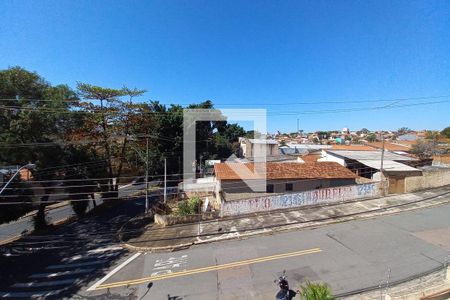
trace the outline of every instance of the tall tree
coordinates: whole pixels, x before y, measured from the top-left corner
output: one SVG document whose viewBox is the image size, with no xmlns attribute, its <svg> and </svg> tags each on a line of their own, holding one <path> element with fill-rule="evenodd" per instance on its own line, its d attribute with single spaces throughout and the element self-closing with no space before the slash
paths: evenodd
<svg viewBox="0 0 450 300">
<path fill-rule="evenodd" d="M 62 161 L 63 151 L 61 144 L 64 142 L 66 129 L 70 126 L 70 116 L 68 112 L 72 104 L 77 99 L 76 94 L 64 85 L 52 86 L 36 73 L 28 71 L 19 67 L 15 67 L 0 71 L 0 103 L 1 109 L 0 130 L 0 163 L 23 165 L 33 161 L 37 166 L 33 173 L 34 177 L 41 182 L 45 192 L 39 199 L 39 211 L 36 224 L 45 226 L 45 207 L 48 201 L 48 196 L 51 192 L 55 172 L 41 172 L 42 169 L 57 165 Z"/>
<path fill-rule="evenodd" d="M 99 100 L 100 104 L 89 102 L 82 103 L 82 108 L 86 111 L 90 121 L 85 131 L 86 137 L 88 136 L 100 139 L 103 146 L 108 172 L 108 191 L 117 191 L 122 169 L 131 127 L 133 123 L 131 120 L 139 107 L 132 102 L 134 97 L 141 96 L 146 90 L 131 89 L 124 87 L 120 89 L 114 89 L 101 87 L 79 82 L 76 87 L 81 98 L 88 100 Z M 116 168 L 113 161 L 119 162 Z M 118 178 L 114 184 L 113 178 Z M 123 97 L 127 97 L 126 101 Z"/>
</svg>

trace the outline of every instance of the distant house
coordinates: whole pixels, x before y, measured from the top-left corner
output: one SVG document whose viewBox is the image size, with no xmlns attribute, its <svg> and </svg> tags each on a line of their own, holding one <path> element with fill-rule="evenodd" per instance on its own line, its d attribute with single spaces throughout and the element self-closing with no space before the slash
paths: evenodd
<svg viewBox="0 0 450 300">
<path fill-rule="evenodd" d="M 397 153 L 401 154 L 410 152 L 411 149 L 412 148 L 406 145 L 394 143 L 385 142 L 384 145 L 384 149 L 387 150 Z M 383 142 L 371 142 L 367 144 L 367 145 L 376 149 L 382 149 L 383 147 Z"/>
<path fill-rule="evenodd" d="M 214 165 L 216 179 L 223 198 L 229 200 L 243 199 L 266 194 L 299 192 L 323 188 L 342 186 L 355 184 L 356 180 L 358 176 L 346 168 L 334 162 L 318 162 L 296 163 L 272 163 L 266 163 L 266 181 L 265 192 L 254 192 L 251 188 L 247 186 L 246 181 L 257 180 L 262 178 L 253 172 L 255 168 L 255 163 L 238 164 L 238 163 L 230 164 L 224 163 Z M 240 168 L 246 171 L 246 177 L 241 178 L 232 168 Z"/>
<path fill-rule="evenodd" d="M 20 166 L 15 165 L 17 166 L 0 166 L 0 185 L 2 185 L 5 181 L 9 180 L 10 177 L 20 169 Z M 24 181 L 27 181 L 33 178 L 30 170 L 26 168 L 24 168 L 19 172 L 19 176 L 15 176 L 17 177 Z"/>
<path fill-rule="evenodd" d="M 266 153 L 266 156 L 275 156 L 279 154 L 278 142 L 276 140 L 268 139 L 257 139 L 239 138 L 240 150 L 240 156 L 245 158 L 252 157 L 256 154 L 261 153 Z"/>
<path fill-rule="evenodd" d="M 450 155 L 434 155 L 433 158 L 432 165 L 435 166 L 450 167 Z"/>
<path fill-rule="evenodd" d="M 335 144 L 331 146 L 331 150 L 339 150 L 356 151 L 373 151 L 374 149 L 374 148 L 364 145 L 345 145 Z"/>
<path fill-rule="evenodd" d="M 404 134 L 397 137 L 397 140 L 402 141 L 416 141 L 418 139 L 418 135 L 415 133 L 406 133 L 408 134 Z"/>
</svg>

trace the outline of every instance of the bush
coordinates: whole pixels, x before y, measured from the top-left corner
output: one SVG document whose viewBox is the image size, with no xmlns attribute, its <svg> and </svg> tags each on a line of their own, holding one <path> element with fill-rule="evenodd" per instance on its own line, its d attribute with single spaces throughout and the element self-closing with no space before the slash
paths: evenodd
<svg viewBox="0 0 450 300">
<path fill-rule="evenodd" d="M 199 209 L 201 204 L 201 200 L 199 197 L 195 196 L 187 200 L 180 201 L 178 204 L 178 208 L 177 213 L 178 216 L 183 216 L 195 214 L 199 213 Z"/>
<path fill-rule="evenodd" d="M 307 300 L 333 300 L 334 298 L 331 291 L 330 287 L 325 283 L 311 283 L 308 279 L 305 284 L 306 285 L 302 285 L 300 290 L 301 298 Z"/>
</svg>

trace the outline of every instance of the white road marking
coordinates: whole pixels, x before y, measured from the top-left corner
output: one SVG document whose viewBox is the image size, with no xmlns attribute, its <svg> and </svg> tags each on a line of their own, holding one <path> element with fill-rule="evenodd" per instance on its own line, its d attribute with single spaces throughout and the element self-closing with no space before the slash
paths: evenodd
<svg viewBox="0 0 450 300">
<path fill-rule="evenodd" d="M 67 285 L 72 284 L 77 280 L 74 278 L 70 278 L 72 279 L 56 280 L 51 281 L 35 282 L 15 283 L 12 287 L 24 288 L 31 287 L 39 287 L 52 286 Z"/>
<path fill-rule="evenodd" d="M 172 269 L 181 268 L 183 267 L 186 271 L 185 267 L 187 263 L 187 261 L 188 255 L 183 255 L 180 257 L 169 257 L 171 258 L 165 260 L 161 259 L 156 260 L 153 269 L 154 272 L 150 276 L 155 276 L 165 274 L 169 274 L 173 272 Z"/>
<path fill-rule="evenodd" d="M 135 259 L 142 253 L 140 252 L 138 252 L 136 253 L 121 264 L 115 268 L 109 273 L 101 279 L 88 288 L 87 291 L 93 291 L 100 285 L 128 264 Z"/>
<path fill-rule="evenodd" d="M 5 298 L 28 298 L 28 299 L 32 298 L 43 297 L 47 297 L 57 295 L 65 289 L 60 289 L 62 290 L 44 291 L 24 292 L 0 292 L 0 297 Z"/>
<path fill-rule="evenodd" d="M 80 274 L 89 273 L 95 271 L 95 268 L 88 268 L 86 269 L 76 269 L 72 271 L 66 271 L 51 273 L 43 273 L 33 274 L 28 278 L 51 278 L 61 276 L 73 275 Z"/>
<path fill-rule="evenodd" d="M 110 247 L 100 248 L 92 250 L 86 251 L 89 253 L 99 253 L 103 252 L 110 251 L 122 250 L 123 248 L 119 246 L 112 246 Z"/>
<path fill-rule="evenodd" d="M 64 262 L 70 262 L 84 260 L 89 260 L 101 258 L 111 258 L 117 256 L 121 254 L 120 252 L 113 252 L 115 253 L 110 253 L 102 254 L 97 256 L 89 255 L 77 255 L 70 258 L 65 258 L 61 260 Z"/>
<path fill-rule="evenodd" d="M 81 267 L 93 265 L 103 264 L 107 262 L 106 260 L 98 260 L 96 261 L 80 263 L 66 264 L 56 265 L 52 265 L 45 268 L 49 270 L 59 269 L 63 269 L 77 267 Z"/>
</svg>

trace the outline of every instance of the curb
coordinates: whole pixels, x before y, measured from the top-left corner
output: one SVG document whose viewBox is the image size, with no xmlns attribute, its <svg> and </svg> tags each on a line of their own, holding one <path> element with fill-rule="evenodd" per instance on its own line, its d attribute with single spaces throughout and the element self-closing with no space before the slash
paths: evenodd
<svg viewBox="0 0 450 300">
<path fill-rule="evenodd" d="M 172 252 L 186 249 L 192 246 L 228 240 L 238 240 L 247 238 L 258 235 L 270 235 L 278 232 L 323 226 L 338 223 L 362 219 L 371 219 L 379 216 L 388 215 L 393 215 L 412 210 L 425 209 L 436 206 L 447 204 L 450 202 L 450 198 L 449 200 L 437 203 L 431 203 L 422 207 L 414 207 L 401 211 L 390 212 L 389 209 L 397 207 L 395 206 L 389 206 L 366 212 L 356 213 L 322 219 L 305 221 L 301 223 L 293 224 L 279 225 L 272 228 L 264 228 L 244 231 L 238 235 L 231 235 L 235 232 L 229 232 L 230 236 L 219 238 L 214 238 L 207 240 L 194 241 L 189 243 L 179 244 L 171 246 L 156 247 L 136 246 L 123 242 L 119 231 L 119 238 L 121 245 L 131 251 L 138 252 Z M 399 206 L 404 206 L 414 204 L 423 201 L 431 200 L 449 194 L 450 192 L 447 192 L 442 194 L 401 204 Z M 365 214 L 369 214 L 374 213 L 373 215 L 365 216 Z M 126 222 L 120 230 L 126 225 Z"/>
</svg>

